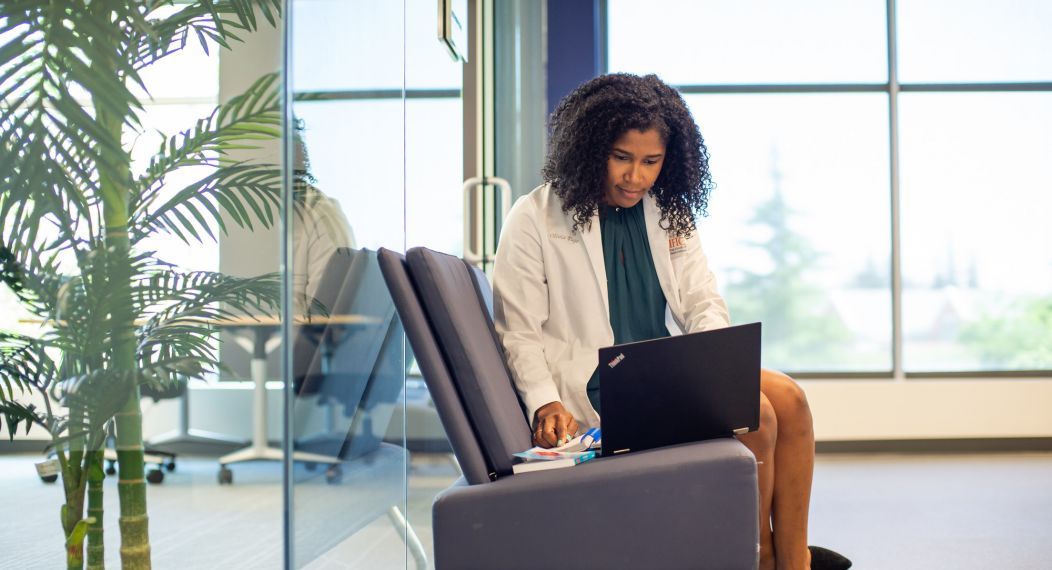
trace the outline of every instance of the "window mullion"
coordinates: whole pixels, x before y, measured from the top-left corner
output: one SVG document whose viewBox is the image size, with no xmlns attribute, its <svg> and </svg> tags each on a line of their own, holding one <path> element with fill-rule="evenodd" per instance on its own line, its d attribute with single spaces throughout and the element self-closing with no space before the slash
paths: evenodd
<svg viewBox="0 0 1052 570">
<path fill-rule="evenodd" d="M 904 381 L 903 352 L 901 240 L 899 144 L 898 97 L 900 91 L 897 68 L 897 43 L 896 0 L 887 0 L 887 38 L 888 78 L 890 175 L 891 239 L 892 328 L 892 352 L 893 378 L 897 381 Z"/>
</svg>

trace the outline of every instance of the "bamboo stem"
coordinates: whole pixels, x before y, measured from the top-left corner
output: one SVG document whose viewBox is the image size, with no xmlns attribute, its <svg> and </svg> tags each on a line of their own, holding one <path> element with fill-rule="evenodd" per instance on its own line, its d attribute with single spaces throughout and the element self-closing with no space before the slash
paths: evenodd
<svg viewBox="0 0 1052 570">
<path fill-rule="evenodd" d="M 61 517 L 65 538 L 66 561 L 68 570 L 82 570 L 84 563 L 84 552 L 83 537 L 76 537 L 77 526 L 83 517 L 86 480 L 84 476 L 84 463 L 86 459 L 84 449 L 84 441 L 82 437 L 77 437 L 70 440 L 70 448 L 68 461 L 64 461 L 65 467 L 62 472 L 62 480 L 66 501 L 61 510 Z M 83 415 L 83 411 L 79 406 L 75 406 L 70 410 L 71 425 L 80 425 Z M 59 450 L 59 456 L 64 457 L 63 452 Z"/>
<path fill-rule="evenodd" d="M 100 189 L 106 233 L 105 241 L 111 260 L 108 278 L 111 293 L 114 297 L 111 327 L 113 341 L 111 366 L 115 372 L 134 372 L 136 368 L 136 344 L 130 287 L 131 276 L 128 198 L 131 181 L 129 165 L 130 157 L 125 154 L 114 159 L 118 166 L 116 180 L 100 171 Z M 121 539 L 120 553 L 123 570 L 151 569 L 151 551 L 149 541 L 142 425 L 138 381 L 132 381 L 129 386 L 124 404 L 115 417 L 119 480 L 117 485 L 120 504 L 119 524 Z M 116 141 L 120 140 L 123 118 L 112 115 L 96 104 L 96 117 L 99 123 Z"/>
<path fill-rule="evenodd" d="M 104 512 L 103 497 L 103 483 L 105 476 L 102 466 L 104 459 L 104 451 L 100 449 L 88 452 L 86 468 L 88 475 L 88 504 L 87 513 L 89 518 L 94 518 L 94 522 L 90 524 L 87 536 L 88 541 L 87 552 L 87 570 L 101 570 L 105 567 L 104 550 L 104 537 L 103 516 Z"/>
</svg>

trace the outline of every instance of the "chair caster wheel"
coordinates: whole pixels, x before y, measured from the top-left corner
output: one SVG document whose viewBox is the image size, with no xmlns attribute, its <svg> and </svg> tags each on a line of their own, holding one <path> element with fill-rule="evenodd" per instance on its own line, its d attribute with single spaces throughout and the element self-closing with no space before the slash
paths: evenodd
<svg viewBox="0 0 1052 570">
<path fill-rule="evenodd" d="M 220 485 L 227 485 L 232 484 L 233 480 L 233 471 L 223 465 L 220 470 L 218 474 L 218 481 Z"/>
<path fill-rule="evenodd" d="M 330 484 L 338 484 L 342 482 L 343 472 L 342 467 L 338 465 L 333 465 L 327 469 L 325 474 L 326 482 Z"/>
<path fill-rule="evenodd" d="M 168 472 L 172 472 L 176 469 L 176 465 L 174 461 L 174 460 L 165 465 L 165 469 L 166 468 Z"/>
<path fill-rule="evenodd" d="M 58 474 L 53 474 L 55 475 L 51 475 L 41 476 L 40 478 L 42 482 L 47 483 L 52 483 L 56 482 L 58 478 Z"/>
<path fill-rule="evenodd" d="M 151 484 L 159 484 L 163 482 L 164 478 L 164 472 L 160 469 L 153 469 L 148 472 L 146 476 L 147 481 Z"/>
</svg>

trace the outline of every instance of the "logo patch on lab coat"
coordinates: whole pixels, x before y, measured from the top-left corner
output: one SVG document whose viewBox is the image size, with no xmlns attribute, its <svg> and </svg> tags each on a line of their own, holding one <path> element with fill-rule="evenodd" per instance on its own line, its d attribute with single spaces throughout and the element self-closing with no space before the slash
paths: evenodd
<svg viewBox="0 0 1052 570">
<path fill-rule="evenodd" d="M 684 238 L 680 236 L 674 236 L 669 239 L 669 251 L 671 255 L 677 254 L 686 250 L 687 246 Z"/>
</svg>

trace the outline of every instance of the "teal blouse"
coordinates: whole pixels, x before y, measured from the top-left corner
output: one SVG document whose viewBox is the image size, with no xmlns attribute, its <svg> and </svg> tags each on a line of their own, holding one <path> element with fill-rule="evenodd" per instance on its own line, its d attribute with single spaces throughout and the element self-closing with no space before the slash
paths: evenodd
<svg viewBox="0 0 1052 570">
<path fill-rule="evenodd" d="M 665 324 L 666 300 L 656 273 L 645 224 L 643 206 L 641 202 L 630 208 L 624 208 L 601 205 L 599 214 L 607 282 L 611 325 L 614 335 L 615 345 L 663 337 L 669 334 Z M 595 409 L 600 412 L 598 368 L 587 384 L 588 397 Z"/>
</svg>

